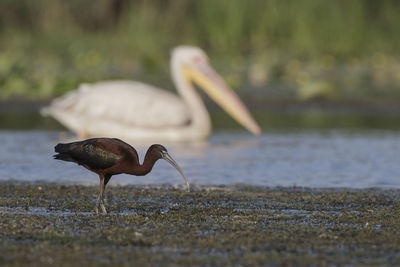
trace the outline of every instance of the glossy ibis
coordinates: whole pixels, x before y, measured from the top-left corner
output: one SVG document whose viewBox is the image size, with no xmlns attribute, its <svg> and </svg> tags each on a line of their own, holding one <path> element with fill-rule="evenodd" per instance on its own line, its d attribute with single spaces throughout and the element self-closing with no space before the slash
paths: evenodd
<svg viewBox="0 0 400 267">
<path fill-rule="evenodd" d="M 54 155 L 54 159 L 74 162 L 81 165 L 89 170 L 98 174 L 100 179 L 100 191 L 95 208 L 96 214 L 100 205 L 104 214 L 107 214 L 104 204 L 104 194 L 105 188 L 111 177 L 115 175 L 124 173 L 133 175 L 142 176 L 149 173 L 158 159 L 164 159 L 177 169 L 184 179 L 186 183 L 188 192 L 191 189 L 188 181 L 181 169 L 168 153 L 166 148 L 159 144 L 154 144 L 150 146 L 146 153 L 143 164 L 140 164 L 138 154 L 134 148 L 121 140 L 114 138 L 93 138 L 86 140 L 63 144 L 56 144 L 55 150 L 58 154 Z"/>
</svg>

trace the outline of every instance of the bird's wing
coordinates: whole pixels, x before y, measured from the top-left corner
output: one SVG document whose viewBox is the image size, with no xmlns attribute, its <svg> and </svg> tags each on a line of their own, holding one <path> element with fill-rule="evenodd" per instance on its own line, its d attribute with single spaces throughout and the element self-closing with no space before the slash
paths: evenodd
<svg viewBox="0 0 400 267">
<path fill-rule="evenodd" d="M 89 167 L 92 169 L 106 169 L 118 163 L 123 157 L 111 149 L 107 149 L 107 144 L 100 139 L 89 139 L 84 141 L 79 142 L 71 143 L 68 149 L 68 154 L 78 163 Z"/>
<path fill-rule="evenodd" d="M 155 87 L 138 82 L 128 81 L 107 81 L 93 84 L 82 84 L 78 89 L 67 94 L 53 101 L 49 109 L 51 114 L 51 109 L 75 114 L 86 120 L 108 120 L 133 127 L 156 128 L 174 127 L 184 125 L 190 123 L 190 115 L 186 105 L 180 98 L 173 94 Z"/>
</svg>

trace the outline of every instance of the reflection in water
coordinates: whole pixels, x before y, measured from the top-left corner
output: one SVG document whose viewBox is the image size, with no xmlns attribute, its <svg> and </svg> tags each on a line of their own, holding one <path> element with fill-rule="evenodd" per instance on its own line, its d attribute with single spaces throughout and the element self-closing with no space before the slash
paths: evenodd
<svg viewBox="0 0 400 267">
<path fill-rule="evenodd" d="M 180 165 L 192 183 L 213 184 L 226 184 L 239 183 L 270 186 L 343 187 L 363 188 L 368 187 L 400 187 L 400 169 L 397 164 L 400 157 L 400 133 L 388 131 L 351 132 L 329 130 L 331 131 L 270 132 L 258 137 L 253 137 L 246 133 L 218 133 L 213 136 L 208 144 L 187 145 L 168 145 L 168 150 Z M 47 131 L 0 131 L 2 146 L 0 150 L 0 180 L 16 179 L 14 180 L 33 181 L 41 180 L 60 183 L 83 183 L 98 184 L 98 177 L 81 167 L 70 164 L 61 163 L 52 159 L 54 145 L 59 141 L 59 133 Z M 111 184 L 141 184 L 164 183 L 181 184 L 181 178 L 167 162 L 158 162 L 152 172 L 144 178 L 126 175 L 112 177 Z M 138 152 L 142 161 L 148 145 L 138 147 Z"/>
</svg>

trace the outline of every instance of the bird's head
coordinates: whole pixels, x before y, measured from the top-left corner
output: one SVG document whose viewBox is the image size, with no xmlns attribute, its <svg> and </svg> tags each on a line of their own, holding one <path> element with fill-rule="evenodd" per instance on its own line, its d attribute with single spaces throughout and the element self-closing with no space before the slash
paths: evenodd
<svg viewBox="0 0 400 267">
<path fill-rule="evenodd" d="M 154 144 L 150 146 L 149 151 L 151 151 L 152 154 L 159 159 L 163 158 L 163 155 L 168 154 L 168 152 L 166 148 L 162 145 L 158 144 Z"/>
<path fill-rule="evenodd" d="M 182 170 L 176 162 L 172 158 L 165 147 L 159 144 L 153 144 L 149 149 L 148 151 L 157 159 L 163 159 L 170 163 L 182 176 L 187 186 L 187 189 L 189 193 L 190 191 L 190 186 L 189 182 L 184 174 Z"/>
<path fill-rule="evenodd" d="M 259 126 L 255 121 L 239 97 L 234 93 L 220 76 L 210 65 L 207 55 L 200 48 L 188 46 L 178 46 L 172 52 L 171 69 L 176 70 L 183 74 L 184 79 L 197 85 L 203 90 L 218 104 L 239 123 L 254 134 L 259 135 L 261 134 L 261 130 Z"/>
</svg>

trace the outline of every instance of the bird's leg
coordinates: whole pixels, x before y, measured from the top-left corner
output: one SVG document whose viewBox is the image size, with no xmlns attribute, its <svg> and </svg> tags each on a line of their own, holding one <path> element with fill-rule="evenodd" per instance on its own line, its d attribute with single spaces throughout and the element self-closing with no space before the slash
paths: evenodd
<svg viewBox="0 0 400 267">
<path fill-rule="evenodd" d="M 107 174 L 105 175 L 104 176 L 104 183 L 103 190 L 103 194 L 102 201 L 103 199 L 103 203 L 104 205 L 105 201 L 104 195 L 106 186 L 108 183 L 111 177 L 112 176 Z"/>
<path fill-rule="evenodd" d="M 100 204 L 100 195 L 99 195 L 96 202 L 95 211 L 97 215 L 99 211 L 98 212 L 98 208 Z"/>
<path fill-rule="evenodd" d="M 103 178 L 104 177 L 100 176 L 100 189 L 98 197 L 96 202 L 95 209 L 96 214 L 100 213 L 99 212 L 98 210 L 100 205 L 101 195 L 101 191 Z"/>
<path fill-rule="evenodd" d="M 107 212 L 104 205 L 104 196 L 103 196 L 105 188 L 104 177 L 103 175 L 99 175 L 100 179 L 100 190 L 99 195 L 97 200 L 95 209 L 96 213 L 97 214 L 98 214 L 98 210 L 99 206 L 100 206 L 103 212 L 103 214 L 107 214 Z"/>
<path fill-rule="evenodd" d="M 106 216 L 107 212 L 106 209 L 104 205 L 104 192 L 105 188 L 104 179 L 102 179 L 100 183 L 100 206 L 103 212 L 103 214 L 105 214 Z"/>
</svg>

